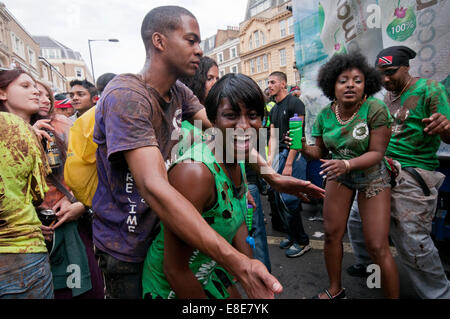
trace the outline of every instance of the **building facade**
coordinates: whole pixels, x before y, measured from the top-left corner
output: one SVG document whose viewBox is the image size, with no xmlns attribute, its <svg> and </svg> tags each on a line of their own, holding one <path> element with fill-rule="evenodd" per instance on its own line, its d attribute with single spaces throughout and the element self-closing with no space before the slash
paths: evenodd
<svg viewBox="0 0 450 319">
<path fill-rule="evenodd" d="M 279 71 L 284 72 L 287 76 L 288 86 L 300 85 L 300 79 L 295 64 L 294 31 L 293 26 L 292 1 L 276 0 L 249 0 L 247 5 L 246 20 L 240 24 L 240 55 L 242 72 L 255 80 L 262 89 L 267 88 L 267 79 L 272 72 Z"/>
<path fill-rule="evenodd" d="M 82 80 L 86 79 L 91 82 L 94 80 L 87 66 L 80 53 L 69 48 L 48 36 L 34 36 L 34 38 L 39 45 L 42 58 L 49 62 L 59 72 L 66 78 L 66 91 L 70 90 L 69 84 L 73 79 Z"/>
<path fill-rule="evenodd" d="M 49 86 L 55 93 L 64 92 L 66 89 L 66 79 L 51 63 L 40 56 L 40 48 L 39 44 L 15 18 L 7 9 L 5 5 L 0 2 L 0 67 L 7 68 L 19 67 L 32 75 L 35 79 L 40 80 Z"/>
<path fill-rule="evenodd" d="M 204 54 L 205 55 L 215 60 L 218 65 L 219 71 L 219 76 L 221 77 L 229 73 L 241 73 L 240 59 L 239 52 L 240 48 L 239 33 L 239 27 L 229 27 L 225 30 L 221 30 L 219 29 L 215 35 L 202 41 Z"/>
<path fill-rule="evenodd" d="M 0 2 L 0 66 L 6 68 L 19 67 L 28 72 L 39 80 L 41 76 L 39 62 L 39 45 L 25 29 L 20 24 L 8 10 L 4 4 Z"/>
</svg>

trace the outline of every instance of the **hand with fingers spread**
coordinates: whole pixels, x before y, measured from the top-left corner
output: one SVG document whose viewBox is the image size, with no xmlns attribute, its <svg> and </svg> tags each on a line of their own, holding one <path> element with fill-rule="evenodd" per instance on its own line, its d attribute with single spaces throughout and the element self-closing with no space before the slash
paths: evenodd
<svg viewBox="0 0 450 319">
<path fill-rule="evenodd" d="M 328 180 L 333 180 L 342 175 L 346 173 L 348 173 L 350 167 L 348 163 L 347 165 L 345 160 L 327 160 L 321 159 L 320 161 L 323 163 L 321 167 L 322 171 L 321 170 L 320 175 L 325 175 Z"/>
<path fill-rule="evenodd" d="M 424 132 L 428 133 L 430 135 L 435 135 L 435 134 L 439 135 L 450 132 L 450 122 L 443 114 L 439 113 L 434 113 L 434 114 L 427 118 L 425 118 L 421 121 L 427 125 L 424 130 Z"/>
<path fill-rule="evenodd" d="M 267 269 L 264 264 L 260 261 L 256 259 L 250 259 L 245 262 L 245 270 L 241 272 L 238 277 L 239 281 L 242 285 L 250 299 L 274 299 L 274 294 L 279 294 L 283 291 L 283 287 L 280 283 L 274 276 L 267 272 Z"/>
<path fill-rule="evenodd" d="M 310 200 L 305 196 L 307 195 L 311 197 L 316 199 L 320 199 L 325 197 L 325 190 L 315 185 L 308 181 L 301 180 L 291 176 L 285 176 L 278 174 L 274 178 L 274 180 L 271 186 L 278 191 L 282 193 L 290 194 L 296 196 L 300 198 L 304 201 L 309 202 Z"/>
<path fill-rule="evenodd" d="M 52 140 L 52 139 L 48 133 L 48 132 L 45 131 L 45 129 L 47 130 L 54 131 L 54 129 L 52 125 L 50 124 L 51 120 L 49 119 L 43 119 L 36 121 L 37 122 L 33 125 L 33 129 L 41 141 L 44 136 L 47 140 Z"/>
</svg>

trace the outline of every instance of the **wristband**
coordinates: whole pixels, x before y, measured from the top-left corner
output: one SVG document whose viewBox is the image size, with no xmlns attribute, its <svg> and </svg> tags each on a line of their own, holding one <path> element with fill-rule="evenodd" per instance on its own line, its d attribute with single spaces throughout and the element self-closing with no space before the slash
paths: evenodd
<svg viewBox="0 0 450 319">
<path fill-rule="evenodd" d="M 346 173 L 349 173 L 350 171 L 350 164 L 348 160 L 343 160 L 344 163 L 346 168 Z"/>
</svg>

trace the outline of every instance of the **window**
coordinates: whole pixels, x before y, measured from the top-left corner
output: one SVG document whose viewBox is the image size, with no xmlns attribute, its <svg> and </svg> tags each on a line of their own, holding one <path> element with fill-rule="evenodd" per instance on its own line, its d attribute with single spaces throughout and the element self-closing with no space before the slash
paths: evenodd
<svg viewBox="0 0 450 319">
<path fill-rule="evenodd" d="M 258 73 L 261 72 L 261 59 L 262 58 L 258 57 L 256 59 L 256 68 Z"/>
<path fill-rule="evenodd" d="M 262 31 L 260 32 L 261 38 L 261 42 L 263 46 L 265 43 L 265 36 L 263 32 Z"/>
<path fill-rule="evenodd" d="M 233 58 L 237 57 L 237 51 L 236 47 L 232 47 L 230 50 L 230 54 L 231 58 Z"/>
<path fill-rule="evenodd" d="M 262 80 L 258 80 L 257 83 L 258 85 L 262 90 L 263 86 L 263 81 Z"/>
<path fill-rule="evenodd" d="M 286 20 L 282 20 L 281 22 L 280 20 L 280 37 L 282 37 L 286 36 Z"/>
<path fill-rule="evenodd" d="M 48 68 L 44 65 L 43 64 L 42 69 L 43 79 L 47 81 L 48 81 L 49 77 L 48 76 Z"/>
<path fill-rule="evenodd" d="M 21 57 L 25 59 L 25 53 L 24 42 L 13 33 L 11 31 L 11 36 L 13 51 L 15 53 Z"/>
<path fill-rule="evenodd" d="M 219 70 L 219 77 L 223 77 L 225 74 L 225 70 L 221 69 L 223 70 Z"/>
<path fill-rule="evenodd" d="M 219 52 L 217 55 L 217 59 L 218 63 L 220 63 L 224 62 L 224 59 L 223 52 Z"/>
<path fill-rule="evenodd" d="M 254 66 L 255 62 L 253 58 L 251 61 L 250 59 L 250 74 L 254 74 L 255 72 L 255 64 Z"/>
<path fill-rule="evenodd" d="M 249 50 L 253 49 L 252 36 L 250 36 L 249 39 L 249 45 L 248 43 Z"/>
<path fill-rule="evenodd" d="M 215 48 L 214 47 L 214 38 L 210 38 L 209 41 L 209 49 Z"/>
<path fill-rule="evenodd" d="M 231 72 L 234 73 L 238 73 L 238 69 L 237 65 L 235 65 L 231 67 Z"/>
<path fill-rule="evenodd" d="M 286 66 L 287 62 L 286 61 L 286 49 L 282 49 L 279 51 L 280 57 L 280 66 Z"/>
<path fill-rule="evenodd" d="M 265 10 L 270 8 L 270 0 L 259 0 L 261 1 L 256 1 L 256 2 L 250 9 L 250 16 L 252 17 Z"/>
<path fill-rule="evenodd" d="M 29 46 L 28 48 L 28 52 L 29 64 L 34 67 L 36 68 L 37 66 L 36 60 L 36 56 L 34 50 L 32 50 Z"/>
<path fill-rule="evenodd" d="M 264 71 L 267 71 L 268 69 L 268 57 L 269 56 L 265 55 L 263 57 L 263 67 Z"/>
<path fill-rule="evenodd" d="M 292 16 L 287 19 L 288 29 L 288 33 L 289 35 L 294 33 L 293 22 L 293 18 Z"/>
<path fill-rule="evenodd" d="M 46 48 L 48 49 L 42 49 L 42 55 L 47 59 L 61 59 L 61 50 L 59 49 L 50 49 Z"/>
<path fill-rule="evenodd" d="M 4 23 L 0 21 L 0 43 L 3 43 L 4 41 Z"/>
<path fill-rule="evenodd" d="M 81 78 L 85 77 L 83 75 L 83 69 L 78 67 L 76 67 L 75 70 L 75 74 L 77 78 Z"/>
<path fill-rule="evenodd" d="M 259 37 L 259 32 L 257 31 L 255 31 L 253 35 L 255 43 L 255 48 L 258 48 L 260 46 Z"/>
</svg>

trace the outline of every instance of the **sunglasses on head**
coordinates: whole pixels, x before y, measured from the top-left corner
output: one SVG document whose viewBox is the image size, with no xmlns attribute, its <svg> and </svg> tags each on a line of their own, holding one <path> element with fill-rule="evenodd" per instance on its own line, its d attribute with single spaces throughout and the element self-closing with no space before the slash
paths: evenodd
<svg viewBox="0 0 450 319">
<path fill-rule="evenodd" d="M 385 76 L 391 76 L 395 74 L 399 69 L 400 67 L 397 68 L 385 69 L 380 70 L 380 73 Z"/>
</svg>

